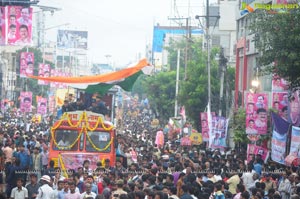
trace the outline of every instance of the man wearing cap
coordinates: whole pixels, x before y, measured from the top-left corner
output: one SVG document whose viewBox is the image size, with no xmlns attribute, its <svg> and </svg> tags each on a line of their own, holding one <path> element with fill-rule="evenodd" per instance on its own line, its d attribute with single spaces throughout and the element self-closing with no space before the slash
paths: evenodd
<svg viewBox="0 0 300 199">
<path fill-rule="evenodd" d="M 36 173 L 32 173 L 31 175 L 30 173 L 30 184 L 27 185 L 26 188 L 28 191 L 28 199 L 35 199 L 38 193 L 39 185 L 37 182 L 37 175 Z"/>
<path fill-rule="evenodd" d="M 45 175 L 40 179 L 41 185 L 42 186 L 38 189 L 38 193 L 36 199 L 49 199 L 53 198 L 54 193 L 53 189 L 48 185 L 51 183 L 51 179 L 50 176 L 46 175 Z"/>
<path fill-rule="evenodd" d="M 127 191 L 126 193 L 123 189 L 124 181 L 121 179 L 120 179 L 116 181 L 117 189 L 116 191 L 112 192 L 112 199 L 116 199 L 121 198 L 119 197 L 123 194 L 127 195 Z"/>
<path fill-rule="evenodd" d="M 85 189 L 86 191 L 81 194 L 81 199 L 91 198 L 95 199 L 97 194 L 93 192 L 92 191 L 92 184 L 88 183 L 85 183 Z"/>
</svg>

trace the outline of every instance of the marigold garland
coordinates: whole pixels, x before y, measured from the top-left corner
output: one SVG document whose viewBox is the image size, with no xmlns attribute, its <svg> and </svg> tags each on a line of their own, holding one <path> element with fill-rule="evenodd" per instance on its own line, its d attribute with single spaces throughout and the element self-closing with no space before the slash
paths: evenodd
<svg viewBox="0 0 300 199">
<path fill-rule="evenodd" d="M 95 146 L 95 145 L 92 141 L 90 137 L 91 136 L 89 136 L 87 131 L 85 131 L 87 137 L 89 141 L 93 148 L 97 151 L 104 151 L 108 149 L 112 143 L 114 138 L 112 137 L 110 141 L 105 147 L 101 149 Z"/>
<path fill-rule="evenodd" d="M 82 121 L 85 116 L 85 112 L 82 114 L 81 115 L 79 119 L 77 124 L 73 125 L 71 118 L 70 118 L 68 113 L 67 115 L 67 121 L 70 126 L 76 128 L 80 125 Z"/>
<path fill-rule="evenodd" d="M 63 147 L 59 146 L 59 145 L 56 141 L 54 134 L 55 129 L 51 128 L 51 135 L 54 143 L 56 147 L 60 150 L 70 149 L 77 143 L 81 136 L 85 127 L 83 126 L 81 129 L 81 130 L 78 136 L 73 143 L 68 146 Z"/>
<path fill-rule="evenodd" d="M 58 157 L 60 165 L 64 174 L 62 174 L 66 177 L 68 177 L 68 173 L 66 171 L 65 165 L 64 165 L 61 154 L 58 154 Z"/>
</svg>

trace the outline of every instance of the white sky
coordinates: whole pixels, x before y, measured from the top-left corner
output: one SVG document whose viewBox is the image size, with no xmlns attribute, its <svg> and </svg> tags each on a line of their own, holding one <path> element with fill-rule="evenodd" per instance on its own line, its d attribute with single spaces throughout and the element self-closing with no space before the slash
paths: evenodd
<svg viewBox="0 0 300 199">
<path fill-rule="evenodd" d="M 136 62 L 139 52 L 143 58 L 146 45 L 152 43 L 153 26 L 157 23 L 161 25 L 170 25 L 169 16 L 174 16 L 174 8 L 173 10 L 174 0 L 82 0 L 40 0 L 39 5 L 57 7 L 63 10 L 55 12 L 53 16 L 46 14 L 46 28 L 63 24 L 70 23 L 70 25 L 52 29 L 47 31 L 47 40 L 56 41 L 56 33 L 58 29 L 80 30 L 84 30 L 88 31 L 88 35 L 89 61 L 94 62 L 107 63 L 107 59 L 104 55 L 111 55 L 111 61 L 117 66 L 125 65 L 135 60 Z M 202 0 L 176 0 L 178 11 L 175 12 L 175 16 L 187 17 L 188 11 L 193 20 L 195 15 L 200 14 L 202 7 Z M 189 4 L 192 9 L 188 10 Z"/>
</svg>

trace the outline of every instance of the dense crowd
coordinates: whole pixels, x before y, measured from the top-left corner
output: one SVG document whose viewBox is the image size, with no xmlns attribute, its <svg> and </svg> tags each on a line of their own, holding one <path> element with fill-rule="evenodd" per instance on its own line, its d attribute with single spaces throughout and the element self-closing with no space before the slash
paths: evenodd
<svg viewBox="0 0 300 199">
<path fill-rule="evenodd" d="M 103 162 L 99 160 L 96 169 L 91 170 L 91 163 L 87 160 L 83 162 L 82 166 L 74 170 L 67 170 L 68 176 L 64 176 L 64 171 L 54 166 L 54 162 L 49 160 L 48 156 L 49 138 L 49 126 L 44 123 L 40 124 L 32 123 L 21 125 L 14 123 L 2 123 L 0 131 L 1 159 L 1 169 L 5 172 L 1 173 L 1 193 L 0 198 L 9 198 L 66 199 L 89 199 L 93 198 L 112 199 L 210 199 L 298 199 L 300 192 L 300 182 L 299 177 L 300 173 L 297 167 L 287 167 L 270 162 L 265 164 L 260 155 L 252 156 L 250 161 L 246 161 L 247 157 L 245 150 L 226 149 L 223 151 L 207 149 L 204 144 L 197 146 L 182 146 L 175 140 L 168 140 L 165 135 L 165 145 L 158 148 L 155 143 L 156 133 L 149 125 L 151 115 L 144 103 L 124 111 L 123 115 L 130 115 L 130 122 L 135 117 L 140 117 L 134 121 L 139 121 L 139 127 L 129 131 L 125 130 L 117 134 L 117 152 L 118 156 L 113 166 L 108 158 Z"/>
</svg>

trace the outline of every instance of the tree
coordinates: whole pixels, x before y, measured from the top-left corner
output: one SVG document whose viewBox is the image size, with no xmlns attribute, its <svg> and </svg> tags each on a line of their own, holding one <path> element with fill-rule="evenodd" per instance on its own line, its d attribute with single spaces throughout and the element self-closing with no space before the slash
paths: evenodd
<svg viewBox="0 0 300 199">
<path fill-rule="evenodd" d="M 246 132 L 245 133 L 246 125 L 245 123 L 246 119 L 246 113 L 244 109 L 240 108 L 234 114 L 233 120 L 232 121 L 231 119 L 229 124 L 233 133 L 234 136 L 233 139 L 236 144 L 238 148 L 248 146 L 245 144 L 249 143 Z"/>
<path fill-rule="evenodd" d="M 264 10 L 256 10 L 256 12 L 251 15 L 251 21 L 250 30 L 256 34 L 255 40 L 257 48 L 261 55 L 258 60 L 260 65 L 265 67 L 263 68 L 263 72 L 269 74 L 274 73 L 287 80 L 290 82 L 290 88 L 295 88 L 300 86 L 300 16 L 300 9 L 295 9 L 285 13 L 272 14 Z"/>
</svg>

